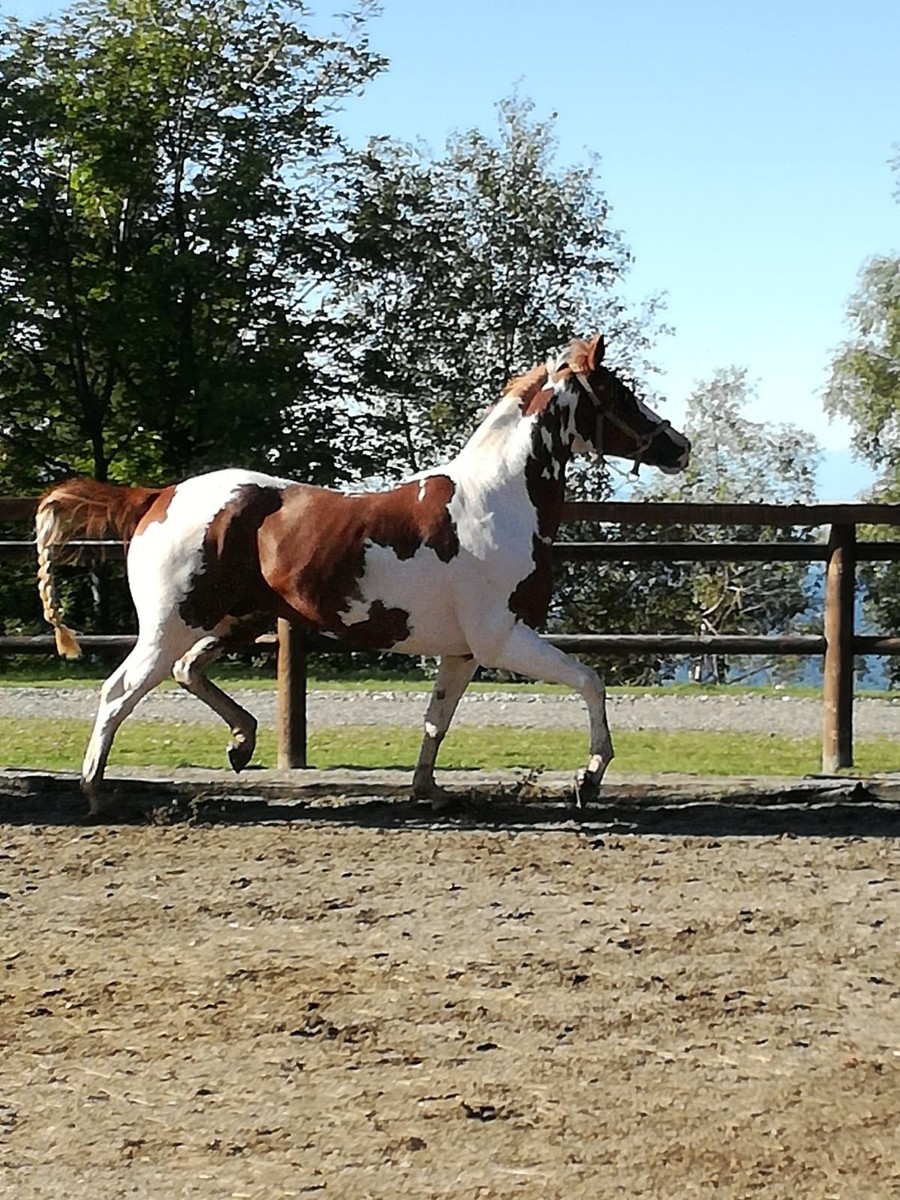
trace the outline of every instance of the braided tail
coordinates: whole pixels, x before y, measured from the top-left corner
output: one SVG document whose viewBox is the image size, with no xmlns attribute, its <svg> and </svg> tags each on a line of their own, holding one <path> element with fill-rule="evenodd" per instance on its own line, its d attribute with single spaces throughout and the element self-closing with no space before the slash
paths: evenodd
<svg viewBox="0 0 900 1200">
<path fill-rule="evenodd" d="M 157 487 L 126 487 L 86 478 L 75 478 L 56 485 L 40 499 L 36 515 L 36 543 L 38 563 L 38 588 L 45 618 L 54 627 L 57 650 L 65 658 L 79 657 L 81 652 L 76 636 L 62 621 L 54 575 L 54 562 L 77 560 L 80 547 L 68 548 L 72 539 L 96 540 L 112 532 L 127 546 L 143 516 L 165 489 Z"/>
<path fill-rule="evenodd" d="M 61 517 L 51 493 L 41 501 L 36 514 L 36 541 L 38 564 L 38 589 L 45 619 L 54 629 L 57 652 L 61 657 L 72 659 L 80 657 L 81 648 L 74 633 L 63 623 L 59 607 L 58 594 L 53 566 L 54 550 L 65 546 L 71 536 L 71 531 Z"/>
</svg>

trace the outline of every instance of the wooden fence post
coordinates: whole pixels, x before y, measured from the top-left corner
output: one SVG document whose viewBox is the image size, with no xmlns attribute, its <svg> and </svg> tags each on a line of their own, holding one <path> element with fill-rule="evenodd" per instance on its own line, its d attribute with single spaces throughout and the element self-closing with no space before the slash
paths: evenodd
<svg viewBox="0 0 900 1200">
<path fill-rule="evenodd" d="M 277 767 L 285 769 L 307 768 L 307 739 L 306 694 L 307 678 L 305 642 L 302 630 L 283 618 L 279 618 L 277 624 L 278 739 Z"/>
<path fill-rule="evenodd" d="M 830 774 L 841 768 L 853 766 L 854 620 L 855 590 L 855 556 L 856 534 L 855 525 L 831 525 L 827 549 L 824 595 L 824 632 L 826 645 L 823 668 L 823 704 L 822 773 Z"/>
</svg>

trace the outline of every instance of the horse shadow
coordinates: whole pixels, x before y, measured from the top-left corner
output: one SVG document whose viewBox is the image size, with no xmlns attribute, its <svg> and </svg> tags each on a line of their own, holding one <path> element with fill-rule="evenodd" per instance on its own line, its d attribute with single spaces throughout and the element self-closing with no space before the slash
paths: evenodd
<svg viewBox="0 0 900 1200">
<path fill-rule="evenodd" d="M 429 803 L 408 799 L 399 788 L 373 778 L 326 788 L 253 788 L 235 795 L 235 787 L 159 780 L 115 780 L 107 785 L 108 812 L 91 818 L 74 777 L 35 774 L 0 780 L 0 825 L 37 827 L 142 825 L 243 826 L 275 823 L 302 826 L 327 824 L 398 830 L 504 830 L 535 833 L 566 829 L 594 836 L 616 834 L 716 838 L 741 837 L 900 837 L 900 799 L 895 786 L 846 778 L 779 792 L 729 791 L 723 795 L 693 794 L 682 785 L 678 793 L 641 787 L 610 788 L 600 801 L 580 810 L 538 785 L 458 788 L 437 812 Z"/>
</svg>

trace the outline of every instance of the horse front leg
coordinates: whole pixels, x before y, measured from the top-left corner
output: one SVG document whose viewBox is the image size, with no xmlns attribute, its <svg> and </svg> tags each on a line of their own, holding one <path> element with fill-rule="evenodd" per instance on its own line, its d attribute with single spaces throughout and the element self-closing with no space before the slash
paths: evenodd
<svg viewBox="0 0 900 1200">
<path fill-rule="evenodd" d="M 544 682 L 564 684 L 577 691 L 584 700 L 588 712 L 590 731 L 589 758 L 586 766 L 580 769 L 574 777 L 574 802 L 579 808 L 597 798 L 603 776 L 614 756 L 612 741 L 606 714 L 606 690 L 602 679 L 594 670 L 543 640 L 528 626 L 517 624 L 501 644 L 491 650 L 489 659 L 479 658 L 486 665 L 512 671 Z"/>
<path fill-rule="evenodd" d="M 445 655 L 440 658 L 438 672 L 424 720 L 424 736 L 413 778 L 412 793 L 415 798 L 430 799 L 437 806 L 446 796 L 435 782 L 434 769 L 437 754 L 461 698 L 476 669 L 476 660 L 470 655 Z"/>
</svg>

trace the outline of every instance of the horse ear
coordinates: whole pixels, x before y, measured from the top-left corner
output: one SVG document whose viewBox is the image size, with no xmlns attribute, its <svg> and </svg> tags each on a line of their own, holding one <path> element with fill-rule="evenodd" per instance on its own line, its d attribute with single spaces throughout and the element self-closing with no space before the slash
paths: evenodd
<svg viewBox="0 0 900 1200">
<path fill-rule="evenodd" d="M 579 338 L 573 339 L 568 348 L 560 355 L 555 364 L 555 372 L 567 366 L 577 373 L 590 375 L 598 368 L 604 356 L 605 348 L 604 340 L 602 334 L 598 334 L 589 341 Z"/>
<path fill-rule="evenodd" d="M 603 360 L 605 352 L 605 343 L 602 334 L 598 334 L 588 343 L 586 356 L 588 369 L 588 373 L 591 373 L 597 369 Z"/>
</svg>

